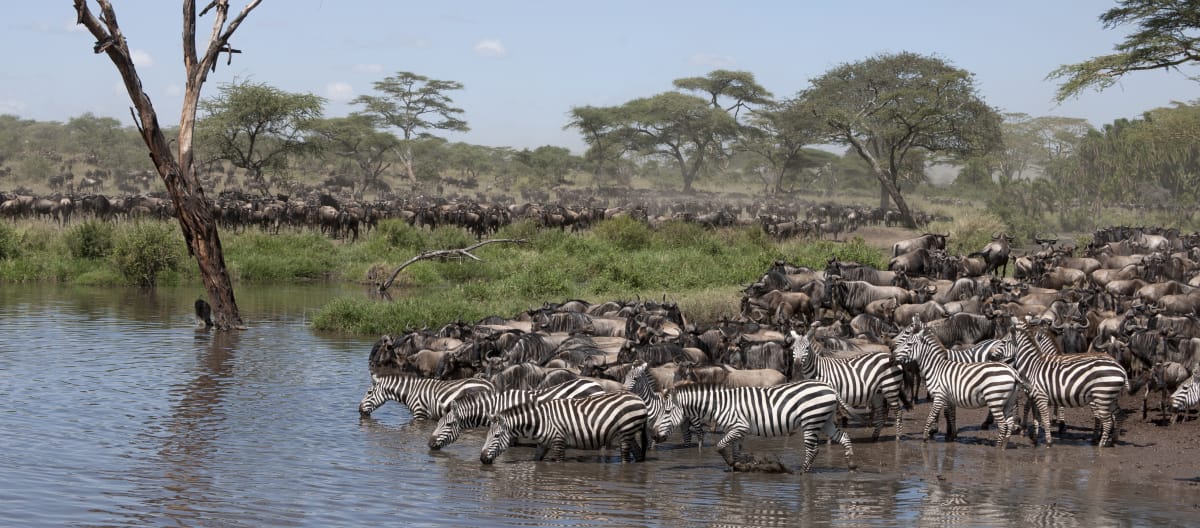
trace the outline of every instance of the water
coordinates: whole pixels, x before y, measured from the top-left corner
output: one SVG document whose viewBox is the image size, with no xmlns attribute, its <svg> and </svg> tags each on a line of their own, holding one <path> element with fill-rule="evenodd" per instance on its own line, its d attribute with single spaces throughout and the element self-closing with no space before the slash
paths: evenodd
<svg viewBox="0 0 1200 528">
<path fill-rule="evenodd" d="M 355 409 L 369 382 L 365 361 L 373 339 L 319 334 L 307 327 L 306 316 L 334 296 L 361 293 L 327 286 L 240 288 L 237 296 L 249 329 L 234 333 L 195 331 L 190 311 L 198 291 L 162 289 L 155 292 L 2 285 L 0 299 L 0 526 L 397 526 L 825 526 L 957 525 L 1108 526 L 1179 525 L 1195 522 L 1198 488 L 1175 483 L 1127 482 L 1112 473 L 1118 456 L 1078 446 L 1040 450 L 1014 448 L 1000 454 L 986 445 L 903 442 L 855 443 L 860 471 L 848 472 L 839 446 L 823 446 L 810 475 L 727 474 L 715 450 L 663 446 L 644 464 L 618 464 L 613 453 L 569 451 L 566 463 L 534 463 L 532 448 L 515 446 L 489 467 L 477 460 L 483 431 L 470 432 L 440 453 L 425 447 L 432 423 L 413 423 L 406 409 L 391 401 L 365 420 Z M 748 440 L 745 450 L 798 466 L 800 440 Z"/>
</svg>

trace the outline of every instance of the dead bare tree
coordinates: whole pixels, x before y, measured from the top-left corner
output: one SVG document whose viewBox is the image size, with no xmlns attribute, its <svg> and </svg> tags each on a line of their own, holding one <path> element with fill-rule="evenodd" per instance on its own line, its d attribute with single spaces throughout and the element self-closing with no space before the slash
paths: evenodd
<svg viewBox="0 0 1200 528">
<path fill-rule="evenodd" d="M 260 4 L 262 0 L 251 0 L 232 20 L 228 20 L 229 0 L 213 0 L 197 15 L 195 0 L 184 0 L 182 41 L 186 79 L 178 136 L 176 141 L 177 155 L 173 152 L 159 124 L 152 102 L 144 91 L 125 38 L 118 24 L 116 14 L 109 0 L 97 0 L 100 16 L 94 15 L 86 0 L 74 0 L 78 24 L 83 24 L 96 39 L 93 52 L 107 54 L 118 70 L 133 104 L 131 112 L 152 159 L 170 195 L 190 253 L 197 261 L 204 286 L 213 309 L 215 328 L 222 330 L 242 328 L 243 324 L 235 301 L 233 287 L 223 256 L 223 251 L 210 204 L 196 175 L 193 147 L 193 135 L 201 89 L 209 72 L 215 70 L 220 53 L 232 54 L 241 52 L 230 47 L 229 39 L 251 11 Z M 196 20 L 213 10 L 214 21 L 210 38 L 202 56 L 197 54 L 196 39 Z"/>
<path fill-rule="evenodd" d="M 496 243 L 509 243 L 524 244 L 528 242 L 526 239 L 489 239 L 477 243 L 468 247 L 459 249 L 450 249 L 426 251 L 412 258 L 399 266 L 386 281 L 378 287 L 378 293 L 384 293 L 389 288 L 402 270 L 413 263 L 423 260 L 450 258 L 469 258 L 476 261 L 483 261 L 469 252 L 473 250 L 485 245 Z"/>
</svg>

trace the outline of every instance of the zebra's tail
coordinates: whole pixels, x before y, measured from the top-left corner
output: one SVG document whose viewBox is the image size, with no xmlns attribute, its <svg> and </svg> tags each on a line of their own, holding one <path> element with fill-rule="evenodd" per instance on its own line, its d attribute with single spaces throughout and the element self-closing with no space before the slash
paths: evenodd
<svg viewBox="0 0 1200 528">
<path fill-rule="evenodd" d="M 840 409 L 852 418 L 856 420 L 861 422 L 870 423 L 870 420 L 853 411 L 849 406 L 845 404 L 841 397 L 835 393 L 835 397 L 837 398 L 838 405 Z"/>
</svg>

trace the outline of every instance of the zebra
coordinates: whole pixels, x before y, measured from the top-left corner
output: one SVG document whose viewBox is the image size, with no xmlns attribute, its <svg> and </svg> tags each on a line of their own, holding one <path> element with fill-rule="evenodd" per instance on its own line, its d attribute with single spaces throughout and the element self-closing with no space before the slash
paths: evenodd
<svg viewBox="0 0 1200 528">
<path fill-rule="evenodd" d="M 1100 354 L 1081 354 L 1065 355 L 1044 353 L 1025 325 L 1017 324 L 1010 329 L 1009 345 L 1005 350 L 1004 361 L 1014 367 L 1032 388 L 1031 399 L 1039 415 L 1047 448 L 1051 445 L 1049 406 L 1074 407 L 1090 406 L 1101 431 L 1098 442 L 1100 446 L 1114 446 L 1119 428 L 1115 413 L 1118 409 L 1118 400 L 1122 390 L 1128 387 L 1128 377 L 1123 367 L 1110 357 Z M 1031 438 L 1036 442 L 1036 427 Z M 1026 411 L 1031 406 L 1027 402 Z"/>
<path fill-rule="evenodd" d="M 1187 381 L 1183 383 L 1172 393 L 1170 401 L 1170 407 L 1172 412 L 1179 413 L 1185 412 L 1197 407 L 1200 403 L 1200 368 L 1193 368 L 1193 376 Z"/>
<path fill-rule="evenodd" d="M 793 341 L 792 354 L 800 370 L 801 378 L 826 382 L 836 389 L 840 400 L 846 405 L 856 407 L 869 407 L 872 413 L 873 429 L 872 441 L 877 441 L 884 424 L 885 414 L 882 408 L 885 404 L 889 413 L 894 419 L 896 432 L 895 440 L 900 441 L 903 432 L 901 391 L 903 384 L 903 371 L 887 353 L 870 353 L 850 358 L 825 357 L 814 353 L 808 335 L 800 335 L 793 330 L 789 333 Z"/>
<path fill-rule="evenodd" d="M 676 386 L 667 394 L 667 418 L 658 424 L 658 437 L 669 437 L 672 429 L 680 425 L 687 416 L 714 422 L 726 432 L 717 445 L 717 450 L 728 466 L 737 469 L 742 440 L 748 435 L 770 437 L 787 436 L 801 431 L 804 441 L 805 451 L 801 472 L 808 472 L 818 448 L 817 430 L 822 431 L 844 446 L 848 467 L 852 471 L 856 469 L 850 437 L 834 424 L 838 407 L 844 407 L 833 387 L 823 382 L 811 380 L 804 380 L 768 387 L 727 387 L 718 385 L 689 383 Z"/>
<path fill-rule="evenodd" d="M 599 394 L 582 398 L 552 400 L 540 403 L 521 405 L 498 413 L 492 420 L 480 457 L 481 463 L 490 464 L 511 445 L 513 439 L 519 436 L 532 438 L 538 447 L 535 459 L 540 461 L 549 454 L 552 460 L 564 460 L 566 448 L 599 449 L 606 446 L 619 445 L 622 462 L 631 457 L 636 461 L 644 461 L 648 440 L 647 407 L 639 397 L 627 392 Z"/>
<path fill-rule="evenodd" d="M 479 391 L 494 392 L 494 386 L 486 380 L 475 378 L 447 381 L 420 378 L 415 376 L 399 374 L 382 376 L 372 375 L 372 384 L 363 397 L 359 405 L 360 416 L 367 417 L 388 400 L 393 400 L 407 406 L 415 420 L 434 419 L 440 418 L 448 409 L 450 402 L 467 393 Z"/>
<path fill-rule="evenodd" d="M 658 423 L 665 417 L 665 403 L 658 390 L 657 383 L 649 372 L 649 364 L 643 361 L 637 361 L 629 370 L 624 379 L 624 389 L 634 394 L 643 400 L 647 407 L 647 423 L 652 433 L 651 440 L 656 443 L 666 441 L 666 437 L 659 437 L 656 433 Z"/>
<path fill-rule="evenodd" d="M 997 448 L 1006 449 L 1010 434 L 1017 427 L 1013 411 L 1020 388 L 1027 389 L 1016 370 L 1006 364 L 997 362 L 963 363 L 950 361 L 945 347 L 919 319 L 914 319 L 902 341 L 898 341 L 894 353 L 896 359 L 902 362 L 914 362 L 918 365 L 932 397 L 932 403 L 923 433 L 923 441 L 927 441 L 939 415 L 945 408 L 948 425 L 946 437 L 947 442 L 953 440 L 957 434 L 954 411 L 957 407 L 974 408 L 987 406 L 998 426 Z"/>
<path fill-rule="evenodd" d="M 457 441 L 463 430 L 489 426 L 492 418 L 501 411 L 518 406 L 556 399 L 563 399 L 584 397 L 604 392 L 603 388 L 596 382 L 585 379 L 574 379 L 548 388 L 536 390 L 510 390 L 495 392 L 480 392 L 463 396 L 451 402 L 448 411 L 441 417 L 430 436 L 428 444 L 431 449 L 438 450 Z"/>
</svg>

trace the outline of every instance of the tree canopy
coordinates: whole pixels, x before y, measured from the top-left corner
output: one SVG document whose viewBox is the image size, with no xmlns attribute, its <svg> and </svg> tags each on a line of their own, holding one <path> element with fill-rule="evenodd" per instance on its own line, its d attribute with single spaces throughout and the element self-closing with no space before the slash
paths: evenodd
<svg viewBox="0 0 1200 528">
<path fill-rule="evenodd" d="M 1097 56 L 1082 62 L 1060 66 L 1048 75 L 1048 79 L 1062 79 L 1055 96 L 1059 103 L 1089 88 L 1102 90 L 1111 86 L 1124 75 L 1132 72 L 1154 70 L 1177 70 L 1183 65 L 1200 61 L 1200 2 L 1189 0 L 1120 0 L 1117 7 L 1111 8 L 1099 17 L 1105 28 L 1110 29 L 1132 24 L 1137 28 L 1115 47 L 1113 53 Z"/>
<path fill-rule="evenodd" d="M 907 52 L 883 54 L 854 63 L 840 65 L 811 81 L 811 87 L 801 92 L 799 97 L 810 111 L 822 121 L 824 140 L 848 145 L 872 167 L 881 187 L 881 208 L 887 208 L 889 197 L 911 225 L 911 213 L 899 190 L 902 178 L 923 175 L 923 161 L 929 155 L 960 157 L 997 148 L 1000 143 L 1000 115 L 978 96 L 972 73 L 954 67 L 940 58 Z"/>
<path fill-rule="evenodd" d="M 365 95 L 355 98 L 351 103 L 363 106 L 363 113 L 375 116 L 385 125 L 398 129 L 401 133 L 401 158 L 411 182 L 417 181 L 413 166 L 414 160 L 414 140 L 433 137 L 432 131 L 451 131 L 464 132 L 469 130 L 467 123 L 459 117 L 465 111 L 452 105 L 453 101 L 448 92 L 463 89 L 463 85 L 456 81 L 437 80 L 413 73 L 402 71 L 374 83 L 374 88 L 382 95 Z"/>
</svg>

